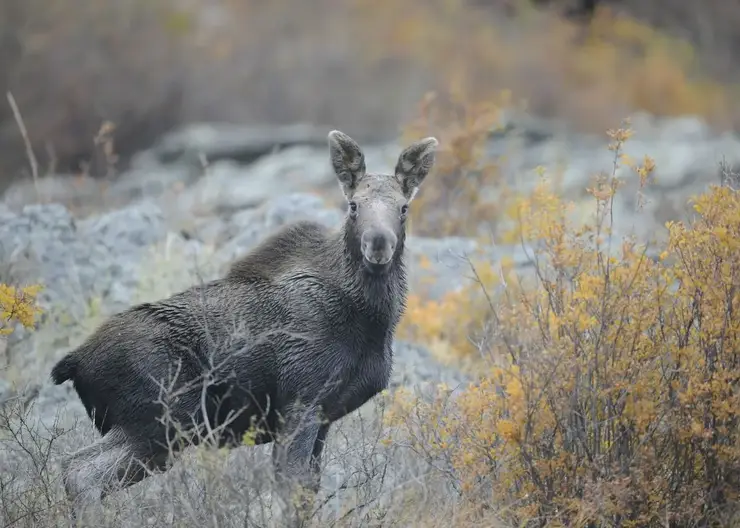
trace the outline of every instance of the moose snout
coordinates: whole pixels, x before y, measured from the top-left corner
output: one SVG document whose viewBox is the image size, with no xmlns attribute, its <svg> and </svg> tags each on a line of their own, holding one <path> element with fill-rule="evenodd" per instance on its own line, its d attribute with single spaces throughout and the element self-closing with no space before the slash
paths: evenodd
<svg viewBox="0 0 740 528">
<path fill-rule="evenodd" d="M 390 262 L 393 256 L 397 242 L 397 237 L 392 231 L 385 229 L 375 229 L 364 232 L 361 238 L 363 256 L 369 263 L 379 265 L 384 265 Z"/>
</svg>

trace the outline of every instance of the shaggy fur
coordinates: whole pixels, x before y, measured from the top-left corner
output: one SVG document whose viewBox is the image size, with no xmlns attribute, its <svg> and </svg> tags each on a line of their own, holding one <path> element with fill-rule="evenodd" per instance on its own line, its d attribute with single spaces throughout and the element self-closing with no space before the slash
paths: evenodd
<svg viewBox="0 0 740 528">
<path fill-rule="evenodd" d="M 406 300 L 407 284 L 403 258 L 408 205 L 433 164 L 437 139 L 427 137 L 402 151 L 394 174 L 366 174 L 364 155 L 353 139 L 336 130 L 328 138 L 331 162 L 349 206 L 344 221 L 336 231 L 306 220 L 282 228 L 233 265 L 225 277 L 191 288 L 160 301 L 138 305 L 114 316 L 98 328 L 81 346 L 62 359 L 50 373 L 56 384 L 70 380 L 103 439 L 71 456 L 65 463 L 65 482 L 71 500 L 82 494 L 99 501 L 114 485 L 130 485 L 147 475 L 143 470 L 125 472 L 126 456 L 137 459 L 150 469 L 163 469 L 177 432 L 179 444 L 193 444 L 205 432 L 219 430 L 221 445 L 238 445 L 250 426 L 258 427 L 257 443 L 276 442 L 273 451 L 277 473 L 299 478 L 316 488 L 322 447 L 331 423 L 352 412 L 387 386 L 392 368 L 392 340 Z M 201 433 L 182 436 L 183 427 Z"/>
</svg>

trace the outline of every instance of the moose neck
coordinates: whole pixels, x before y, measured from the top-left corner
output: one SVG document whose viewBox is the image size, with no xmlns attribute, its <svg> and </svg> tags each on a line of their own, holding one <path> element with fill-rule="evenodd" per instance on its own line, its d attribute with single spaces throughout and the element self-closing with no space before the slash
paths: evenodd
<svg viewBox="0 0 740 528">
<path fill-rule="evenodd" d="M 400 234 L 392 261 L 387 269 L 379 273 L 373 273 L 366 268 L 360 246 L 360 236 L 349 221 L 345 223 L 338 232 L 336 242 L 342 247 L 337 256 L 341 255 L 339 262 L 336 262 L 337 270 L 341 275 L 344 282 L 348 285 L 352 295 L 361 306 L 367 307 L 368 313 L 372 318 L 386 319 L 392 330 L 397 323 L 404 306 L 407 292 L 407 281 L 404 258 L 405 232 Z"/>
</svg>

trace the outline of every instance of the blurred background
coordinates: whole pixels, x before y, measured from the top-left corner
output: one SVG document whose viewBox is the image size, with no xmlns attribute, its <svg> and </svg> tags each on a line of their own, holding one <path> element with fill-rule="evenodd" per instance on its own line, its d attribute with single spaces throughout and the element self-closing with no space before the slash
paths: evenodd
<svg viewBox="0 0 740 528">
<path fill-rule="evenodd" d="M 391 170 L 401 144 L 433 133 L 441 142 L 435 176 L 425 185 L 412 214 L 412 234 L 473 236 L 497 232 L 515 195 L 533 191 L 543 167 L 558 181 L 558 191 L 573 202 L 576 219 L 592 210 L 592 196 L 585 191 L 600 174 L 615 172 L 608 131 L 624 126 L 634 131 L 624 149 L 624 166 L 615 171 L 627 188 L 614 203 L 616 231 L 644 238 L 665 235 L 664 223 L 690 215 L 689 197 L 734 172 L 740 157 L 740 88 L 736 66 L 740 42 L 740 6 L 719 0 L 395 0 L 99 0 L 0 0 L 0 184 L 0 208 L 19 215 L 24 205 L 58 203 L 76 218 L 107 212 L 145 200 L 156 202 L 170 229 L 217 248 L 246 227 L 227 227 L 237 213 L 254 209 L 270 199 L 300 192 L 317 193 L 326 206 L 343 206 L 326 155 L 326 132 L 338 127 L 363 144 L 371 170 Z M 647 162 L 656 166 L 648 178 L 639 178 L 628 166 Z M 284 205 L 294 215 L 302 206 Z"/>
<path fill-rule="evenodd" d="M 14 96 L 42 173 L 87 174 L 94 178 L 109 174 L 108 165 L 100 162 L 96 137 L 104 123 L 113 123 L 118 172 L 126 169 L 132 155 L 152 145 L 166 133 L 193 122 L 224 122 L 255 125 L 310 123 L 323 131 L 337 126 L 364 142 L 396 139 L 403 124 L 417 115 L 417 104 L 427 91 L 462 90 L 468 102 L 493 100 L 506 90 L 533 115 L 556 119 L 580 132 L 601 133 L 637 109 L 658 116 L 696 115 L 718 130 L 734 130 L 739 120 L 736 60 L 740 46 L 740 6 L 723 0 L 377 0 L 273 0 L 110 0 L 91 2 L 80 0 L 1 0 L 0 5 L 0 85 Z M 29 174 L 28 157 L 11 106 L 3 99 L 0 109 L 0 190 Z"/>
</svg>

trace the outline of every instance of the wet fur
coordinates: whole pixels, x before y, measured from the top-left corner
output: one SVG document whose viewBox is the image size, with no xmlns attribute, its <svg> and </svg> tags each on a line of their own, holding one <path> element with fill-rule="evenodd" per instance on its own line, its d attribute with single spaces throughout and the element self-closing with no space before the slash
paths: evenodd
<svg viewBox="0 0 740 528">
<path fill-rule="evenodd" d="M 225 277 L 186 290 L 159 301 L 137 305 L 110 318 L 81 345 L 56 364 L 50 375 L 57 385 L 69 379 L 103 439 L 73 454 L 65 464 L 65 481 L 70 499 L 84 494 L 83 488 L 93 486 L 88 498 L 101 499 L 116 482 L 127 485 L 144 478 L 142 470 L 124 477 L 116 454 L 139 458 L 149 469 L 164 469 L 169 441 L 180 427 L 196 427 L 200 433 L 223 426 L 221 445 L 238 445 L 250 425 L 256 424 L 264 431 L 255 438 L 258 444 L 274 441 L 276 433 L 295 433 L 295 439 L 287 443 L 282 452 L 274 451 L 277 467 L 303 474 L 308 463 L 315 479 L 323 445 L 330 423 L 354 411 L 388 386 L 392 365 L 393 335 L 402 314 L 407 293 L 404 257 L 405 227 L 395 208 L 410 200 L 429 169 L 436 140 L 406 150 L 413 165 L 393 175 L 364 174 L 364 157 L 354 141 L 339 132 L 330 134 L 330 154 L 335 171 L 347 198 L 368 205 L 355 219 L 348 213 L 341 227 L 332 231 L 317 223 L 306 221 L 283 227 L 234 264 Z M 384 223 L 398 238 L 391 262 L 380 272 L 371 272 L 365 264 L 360 242 L 362 230 L 374 222 Z M 165 409 L 161 404 L 165 385 L 174 397 L 165 402 L 170 421 L 166 426 L 159 419 Z M 299 402 L 301 413 L 316 422 L 298 426 Z M 197 443 L 199 435 L 190 435 L 185 444 Z M 412 172 L 422 165 L 423 175 Z"/>
<path fill-rule="evenodd" d="M 215 369 L 219 383 L 205 388 L 207 396 L 207 417 L 213 429 L 226 421 L 227 414 L 249 408 L 225 430 L 227 438 L 238 441 L 246 431 L 252 418 L 268 407 L 267 422 L 274 429 L 275 411 L 296 398 L 309 401 L 323 393 L 321 405 L 327 418 L 337 419 L 358 407 L 387 385 L 391 370 L 393 334 L 402 312 L 407 289 L 402 255 L 403 245 L 399 244 L 398 257 L 384 276 L 376 276 L 354 265 L 356 249 L 347 248 L 346 239 L 354 240 L 354 235 L 342 229 L 333 234 L 317 223 L 303 222 L 282 230 L 232 266 L 226 277 L 187 290 L 160 301 L 135 306 L 108 320 L 85 343 L 59 363 L 65 370 L 72 369 L 72 382 L 91 418 L 103 436 L 115 425 L 130 434 L 165 440 L 165 428 L 155 419 L 164 412 L 158 402 L 162 382 L 183 393 L 169 409 L 177 423 L 188 425 L 203 420 L 201 404 L 202 376 Z M 158 380 L 152 379 L 152 373 L 161 373 Z M 177 383 L 168 384 L 177 373 Z M 334 384 L 328 374 L 334 371 Z"/>
</svg>

